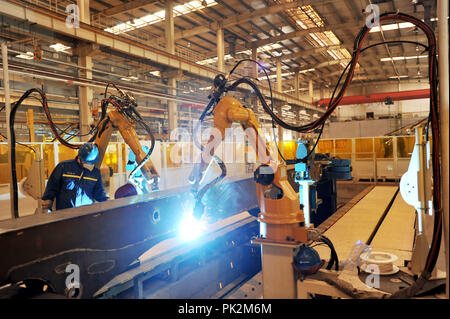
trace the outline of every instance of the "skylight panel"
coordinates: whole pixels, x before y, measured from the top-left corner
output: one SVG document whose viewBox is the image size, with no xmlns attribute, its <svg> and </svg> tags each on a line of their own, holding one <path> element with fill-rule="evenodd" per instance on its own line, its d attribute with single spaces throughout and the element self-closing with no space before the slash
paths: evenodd
<svg viewBox="0 0 450 319">
<path fill-rule="evenodd" d="M 106 28 L 103 30 L 114 34 L 118 34 L 127 32 L 150 25 L 155 23 L 160 22 L 165 20 L 165 10 L 161 10 L 155 13 L 150 14 L 134 20 L 119 24 L 110 28 Z M 205 0 L 201 2 L 197 0 L 195 0 L 184 4 L 174 7 L 174 17 L 183 15 L 200 10 L 204 8 L 213 6 L 217 5 L 217 2 L 213 0 Z"/>
</svg>

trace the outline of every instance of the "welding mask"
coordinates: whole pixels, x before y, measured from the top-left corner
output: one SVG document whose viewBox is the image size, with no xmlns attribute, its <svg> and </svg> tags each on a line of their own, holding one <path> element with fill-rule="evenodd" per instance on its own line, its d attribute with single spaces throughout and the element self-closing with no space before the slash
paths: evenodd
<svg viewBox="0 0 450 319">
<path fill-rule="evenodd" d="M 99 161 L 99 154 L 98 147 L 93 143 L 89 142 L 84 144 L 80 147 L 78 151 L 78 155 L 81 160 L 86 168 L 89 169 L 87 166 L 94 165 Z"/>
</svg>

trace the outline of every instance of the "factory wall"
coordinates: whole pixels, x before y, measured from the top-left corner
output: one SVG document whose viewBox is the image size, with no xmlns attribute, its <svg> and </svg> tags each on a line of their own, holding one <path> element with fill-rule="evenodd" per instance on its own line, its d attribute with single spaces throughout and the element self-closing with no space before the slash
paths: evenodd
<svg viewBox="0 0 450 319">
<path fill-rule="evenodd" d="M 387 105 L 383 102 L 379 103 L 375 103 L 339 106 L 334 113 L 336 117 L 334 122 L 328 122 L 324 129 L 323 138 L 344 138 L 363 137 L 382 136 L 390 132 L 418 121 L 428 116 L 429 106 L 429 99 L 417 99 L 413 100 L 394 101 L 392 105 Z M 420 89 L 425 89 L 429 87 L 428 81 L 418 82 L 414 81 L 409 83 L 375 84 L 369 87 L 358 86 L 349 88 L 345 95 L 348 96 L 387 92 L 404 91 Z M 322 91 L 322 97 L 318 91 L 316 98 L 329 97 L 328 89 L 325 89 L 325 95 Z"/>
<path fill-rule="evenodd" d="M 337 120 L 342 121 L 356 119 L 362 119 L 371 118 L 366 113 L 372 114 L 376 118 L 388 116 L 396 116 L 400 113 L 403 118 L 418 118 L 427 116 L 429 109 L 429 99 L 418 99 L 416 100 L 394 101 L 392 105 L 387 105 L 383 102 L 379 103 L 374 103 L 355 105 L 347 105 L 339 106 L 336 110 Z"/>
<path fill-rule="evenodd" d="M 337 122 L 331 122 L 326 125 L 324 129 L 323 136 L 324 139 L 335 138 L 348 138 L 367 137 L 382 136 L 397 129 L 408 125 L 418 121 L 418 118 L 412 118 L 398 119 L 393 118 L 389 119 L 360 120 Z"/>
</svg>

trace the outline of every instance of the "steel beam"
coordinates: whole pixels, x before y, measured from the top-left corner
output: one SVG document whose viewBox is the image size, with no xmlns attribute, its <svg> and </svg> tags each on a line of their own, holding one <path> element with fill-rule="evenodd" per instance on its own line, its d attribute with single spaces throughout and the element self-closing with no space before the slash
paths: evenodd
<svg viewBox="0 0 450 319">
<path fill-rule="evenodd" d="M 0 262 L 0 286 L 17 283 L 29 279 L 36 279 L 48 285 L 50 290 L 58 294 L 66 294 L 67 265 L 73 264 L 79 267 L 81 289 L 79 294 L 83 298 L 90 298 L 101 287 L 117 275 L 127 270 L 131 263 L 157 243 L 177 234 L 179 222 L 185 208 L 193 205 L 194 197 L 187 186 L 170 190 L 161 191 L 69 209 L 60 210 L 50 214 L 28 216 L 13 220 L 0 221 L 0 248 L 2 255 Z M 223 184 L 211 188 L 203 197 L 207 213 L 225 217 L 244 211 L 252 210 L 258 207 L 255 182 L 251 179 L 230 178 Z M 245 194 L 245 196 L 236 196 L 236 194 Z"/>
<path fill-rule="evenodd" d="M 301 5 L 302 1 L 296 1 L 274 5 L 250 12 L 248 12 L 233 16 L 219 21 L 215 21 L 206 26 L 200 26 L 189 30 L 185 30 L 180 32 L 175 35 L 175 39 L 178 40 L 182 38 L 187 38 L 191 37 L 211 31 L 215 31 L 220 27 L 225 28 L 230 27 L 237 24 L 241 24 L 255 19 L 264 16 L 297 7 Z"/>
<path fill-rule="evenodd" d="M 159 2 L 158 0 L 132 0 L 112 7 L 110 8 L 105 9 L 97 13 L 96 15 L 103 16 L 107 16 L 107 17 L 116 15 L 128 12 L 135 9 L 138 9 L 147 5 Z"/>
<path fill-rule="evenodd" d="M 311 33 L 319 32 L 332 31 L 339 29 L 347 29 L 354 28 L 357 22 L 350 22 L 352 23 L 347 23 L 327 26 L 323 27 L 318 27 L 301 30 L 293 31 L 294 32 L 285 33 L 281 35 L 260 40 L 251 42 L 247 45 L 248 48 L 259 47 L 272 43 L 308 35 Z"/>
<path fill-rule="evenodd" d="M 33 7 L 24 7 L 16 0 L 0 0 L 0 13 L 9 16 L 28 21 L 53 31 L 58 34 L 63 34 L 90 43 L 95 43 L 101 46 L 109 47 L 114 50 L 141 58 L 147 59 L 157 64 L 171 68 L 179 69 L 189 74 L 206 79 L 214 79 L 216 75 L 221 72 L 184 59 L 177 56 L 148 46 L 107 32 L 80 22 L 80 28 L 70 28 L 66 26 L 65 17 L 46 10 Z M 302 106 L 317 111 L 321 111 L 311 104 L 305 101 L 297 99 L 292 96 L 279 92 L 273 92 L 273 98 L 286 103 Z M 269 89 L 261 86 L 260 89 L 263 94 L 270 95 Z"/>
</svg>

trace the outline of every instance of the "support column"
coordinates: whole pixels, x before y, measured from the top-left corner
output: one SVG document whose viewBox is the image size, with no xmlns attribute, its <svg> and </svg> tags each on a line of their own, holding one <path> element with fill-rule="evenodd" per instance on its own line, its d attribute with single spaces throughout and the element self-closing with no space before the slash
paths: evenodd
<svg viewBox="0 0 450 319">
<path fill-rule="evenodd" d="M 79 111 L 80 123 L 81 141 L 88 141 L 91 137 L 87 135 L 90 129 L 90 123 L 92 120 L 91 109 L 93 97 L 93 91 L 91 87 L 83 86 L 79 86 Z M 80 69 L 80 77 L 83 77 L 87 79 L 92 79 L 92 57 L 87 55 L 79 56 L 79 66 L 86 69 Z"/>
<path fill-rule="evenodd" d="M 35 138 L 34 123 L 34 113 L 33 109 L 29 108 L 27 111 L 27 124 L 29 128 L 29 136 L 30 142 L 35 142 Z"/>
<path fill-rule="evenodd" d="M 17 183 L 15 186 L 12 182 L 12 145 L 11 141 L 10 118 L 11 109 L 10 96 L 9 76 L 8 65 L 8 51 L 7 44 L 2 41 L 1 46 L 2 59 L 3 77 L 3 81 L 5 100 L 6 123 L 8 146 L 8 162 L 10 186 L 10 208 L 11 218 L 18 218 L 18 200 Z"/>
<path fill-rule="evenodd" d="M 439 37 L 438 42 L 439 66 L 439 83 L 440 87 L 439 94 L 439 101 L 441 145 L 441 170 L 442 203 L 443 215 L 443 239 L 445 243 L 446 277 L 446 297 L 449 298 L 449 278 L 450 274 L 449 269 L 449 186 L 449 169 L 448 165 L 449 161 L 449 89 L 449 49 L 448 45 L 449 41 L 448 14 L 449 16 L 449 4 L 448 0 L 438 0 L 437 6 L 438 20 L 438 27 Z"/>
<path fill-rule="evenodd" d="M 88 141 L 91 137 L 86 135 L 90 129 L 90 123 L 92 120 L 92 118 L 90 110 L 90 106 L 92 106 L 93 95 L 93 91 L 91 87 L 81 86 L 79 88 L 79 109 L 80 125 L 81 141 Z M 92 58 L 89 54 L 85 53 L 86 54 L 80 54 L 79 60 L 78 62 L 81 67 L 87 69 L 80 69 L 80 76 L 88 79 L 92 79 Z M 90 0 L 77 0 L 77 4 L 79 9 L 79 14 L 80 22 L 90 24 Z"/>
<path fill-rule="evenodd" d="M 252 72 L 251 77 L 254 77 L 256 80 L 258 77 L 258 65 L 257 67 L 256 63 L 252 63 Z M 253 47 L 255 48 L 252 48 L 251 55 L 252 60 L 258 61 L 257 54 L 257 48 Z"/>
<path fill-rule="evenodd" d="M 314 93 L 313 90 L 313 82 L 311 78 L 309 81 L 309 96 L 313 102 L 314 99 L 313 94 Z"/>
<path fill-rule="evenodd" d="M 85 24 L 90 24 L 90 0 L 77 0 L 77 4 L 79 9 L 79 14 L 80 22 L 87 23 Z"/>
<path fill-rule="evenodd" d="M 174 31 L 174 27 L 173 6 L 173 0 L 168 0 L 166 1 L 165 14 L 165 28 L 166 48 L 166 52 L 171 54 L 175 54 L 175 48 Z"/>
<path fill-rule="evenodd" d="M 325 94 L 323 85 L 321 85 L 320 88 L 320 99 L 321 99 L 325 98 Z"/>
<path fill-rule="evenodd" d="M 300 83 L 299 79 L 300 75 L 299 71 L 297 71 L 295 72 L 294 81 L 294 88 L 295 96 L 298 100 L 299 96 L 299 81 Z"/>
<path fill-rule="evenodd" d="M 168 133 L 170 138 L 170 136 L 171 132 L 178 127 L 178 112 L 177 105 L 176 101 L 169 101 L 168 104 L 168 116 L 169 131 Z M 177 81 L 175 77 L 170 77 L 168 81 L 168 85 L 172 88 L 170 88 L 168 93 L 175 96 L 176 95 L 176 91 Z"/>
<path fill-rule="evenodd" d="M 256 94 L 251 94 L 251 103 L 255 111 L 256 110 L 258 113 L 262 107 L 259 106 L 258 99 L 256 96 Z M 256 81 L 258 78 L 258 67 L 256 63 L 251 63 L 251 72 L 250 77 L 254 78 Z M 251 53 L 251 59 L 255 61 L 258 61 L 257 52 L 257 48 L 252 48 Z"/>
<path fill-rule="evenodd" d="M 279 124 L 278 127 L 278 137 L 277 141 L 279 142 L 283 141 L 283 129 Z M 282 119 L 282 105 L 280 105 L 276 107 L 277 111 L 278 117 Z"/>
<path fill-rule="evenodd" d="M 220 72 L 224 72 L 224 31 L 222 26 L 219 26 L 216 33 L 217 37 L 216 42 L 217 40 L 217 63 L 218 71 Z"/>
<path fill-rule="evenodd" d="M 175 54 L 174 24 L 173 7 L 173 0 L 167 0 L 165 10 L 165 27 L 166 47 L 167 53 Z M 169 138 L 171 132 L 178 127 L 178 112 L 177 105 L 176 101 L 169 101 L 168 106 Z M 177 81 L 175 76 L 169 76 L 168 81 L 168 86 L 170 86 L 168 93 L 172 95 L 176 95 L 176 91 Z"/>
<path fill-rule="evenodd" d="M 276 77 L 277 91 L 281 93 L 282 91 L 282 74 L 281 65 L 281 61 L 282 60 L 278 59 L 276 61 Z"/>
<path fill-rule="evenodd" d="M 300 112 L 301 110 L 299 106 L 297 109 L 296 115 L 297 121 L 297 126 L 300 126 L 301 125 Z M 301 137 L 301 133 L 300 132 L 296 132 L 296 137 L 297 139 Z"/>
</svg>

